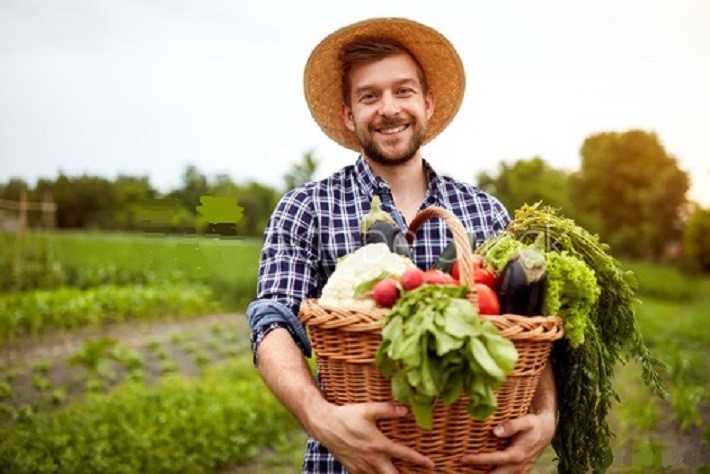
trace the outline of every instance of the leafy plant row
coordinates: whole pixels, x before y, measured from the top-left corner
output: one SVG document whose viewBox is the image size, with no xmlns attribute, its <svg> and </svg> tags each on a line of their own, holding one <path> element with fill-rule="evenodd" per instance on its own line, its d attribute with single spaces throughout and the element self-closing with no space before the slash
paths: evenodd
<svg viewBox="0 0 710 474">
<path fill-rule="evenodd" d="M 189 379 L 176 375 L 165 376 L 154 387 L 139 383 L 127 383 L 108 394 L 89 395 L 81 402 L 53 412 L 29 413 L 18 423 L 0 428 L 0 465 L 5 471 L 19 474 L 42 472 L 64 473 L 85 472 L 120 473 L 215 472 L 227 466 L 245 463 L 267 445 L 283 443 L 299 426 L 262 384 L 248 357 L 242 357 L 208 369 L 201 378 Z"/>
<path fill-rule="evenodd" d="M 147 321 L 167 316 L 176 317 L 187 317 L 222 309 L 215 300 L 211 289 L 205 285 L 189 284 L 161 284 L 147 286 L 139 285 L 117 286 L 111 285 L 82 290 L 74 288 L 62 288 L 54 290 L 39 290 L 14 294 L 0 295 L 0 345 L 21 336 L 38 335 L 59 329 L 69 330 L 87 327 L 99 327 L 112 323 L 119 323 L 127 321 Z"/>
<path fill-rule="evenodd" d="M 120 234 L 77 232 L 53 232 L 49 233 L 28 233 L 19 243 L 14 236 L 0 233 L 0 291 L 27 291 L 68 286 L 86 289 L 104 285 L 153 284 L 157 282 L 197 282 L 210 285 L 221 303 L 231 310 L 243 311 L 253 298 L 256 282 L 261 241 L 196 237 L 148 237 L 142 234 Z"/>
<path fill-rule="evenodd" d="M 131 284 L 144 284 L 156 281 L 157 277 L 154 273 L 140 270 L 120 267 L 114 263 L 105 263 L 89 266 L 69 265 L 55 258 L 53 252 L 49 250 L 50 244 L 47 240 L 33 239 L 25 244 L 21 254 L 15 255 L 14 251 L 8 250 L 16 244 L 7 236 L 0 235 L 0 249 L 4 250 L 0 255 L 0 291 L 27 291 L 41 289 L 51 289 L 68 286 L 84 289 L 110 284 L 120 285 Z"/>
<path fill-rule="evenodd" d="M 207 332 L 204 328 L 187 329 L 183 332 L 174 333 L 167 341 L 154 338 L 139 346 L 125 345 L 114 339 L 106 336 L 84 340 L 78 349 L 67 357 L 42 358 L 33 363 L 32 368 L 19 365 L 0 369 L 0 425 L 20 419 L 24 412 L 50 409 L 65 405 L 89 392 L 104 393 L 122 383 L 130 381 L 152 384 L 162 376 L 175 373 L 186 375 L 202 373 L 206 367 L 249 352 L 249 344 L 245 337 L 229 321 L 212 325 Z"/>
</svg>

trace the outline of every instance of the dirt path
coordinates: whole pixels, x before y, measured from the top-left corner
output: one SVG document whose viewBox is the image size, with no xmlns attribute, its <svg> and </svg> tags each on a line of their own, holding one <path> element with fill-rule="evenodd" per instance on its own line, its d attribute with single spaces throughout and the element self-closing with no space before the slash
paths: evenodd
<svg viewBox="0 0 710 474">
<path fill-rule="evenodd" d="M 17 342 L 8 345 L 0 350 L 0 367 L 6 366 L 29 365 L 40 359 L 58 359 L 74 353 L 85 340 L 94 338 L 105 337 L 112 338 L 122 345 L 133 348 L 143 346 L 149 341 L 157 340 L 162 341 L 167 340 L 177 333 L 206 331 L 215 324 L 234 324 L 243 341 L 248 341 L 249 331 L 246 317 L 240 314 L 228 313 L 209 315 L 185 320 L 136 323 L 124 323 L 97 329 L 75 330 L 71 332 L 48 335 L 34 338 L 23 338 Z"/>
</svg>

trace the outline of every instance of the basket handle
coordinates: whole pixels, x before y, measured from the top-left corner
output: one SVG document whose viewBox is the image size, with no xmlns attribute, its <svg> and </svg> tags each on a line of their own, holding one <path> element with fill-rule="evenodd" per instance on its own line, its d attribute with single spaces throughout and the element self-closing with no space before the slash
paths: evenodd
<svg viewBox="0 0 710 474">
<path fill-rule="evenodd" d="M 460 220 L 450 211 L 444 208 L 436 206 L 430 206 L 418 212 L 408 227 L 407 238 L 409 244 L 412 244 L 415 235 L 421 224 L 430 218 L 437 217 L 443 220 L 447 225 L 452 234 L 459 268 L 459 280 L 461 284 L 465 284 L 469 287 L 472 294 L 475 295 L 472 265 L 473 256 L 468 235 Z"/>
</svg>

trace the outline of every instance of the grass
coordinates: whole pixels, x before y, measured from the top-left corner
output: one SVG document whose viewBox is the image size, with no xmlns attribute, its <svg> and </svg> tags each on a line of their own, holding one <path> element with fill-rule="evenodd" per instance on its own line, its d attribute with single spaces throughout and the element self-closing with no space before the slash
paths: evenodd
<svg viewBox="0 0 710 474">
<path fill-rule="evenodd" d="M 654 289 L 651 296 L 643 296 L 637 308 L 637 315 L 643 336 L 653 355 L 664 364 L 666 385 L 670 393 L 670 400 L 663 401 L 653 396 L 640 380 L 640 367 L 634 362 L 617 366 L 616 384 L 621 400 L 615 407 L 611 415 L 612 428 L 616 434 L 613 450 L 615 455 L 614 472 L 666 472 L 670 470 L 691 471 L 703 468 L 701 454 L 709 449 L 710 432 L 707 417 L 710 395 L 707 389 L 710 378 L 707 362 L 710 358 L 710 337 L 704 329 L 710 312 L 710 278 L 669 277 L 669 288 L 664 289 L 661 282 L 672 273 L 662 267 L 643 265 L 634 267 L 640 282 L 650 282 Z M 686 287 L 693 289 L 683 298 L 677 297 Z"/>
<path fill-rule="evenodd" d="M 645 298 L 647 297 L 666 300 L 685 301 L 694 297 L 696 293 L 696 282 L 703 279 L 696 277 L 692 277 L 685 274 L 675 266 L 667 264 L 658 264 L 646 262 L 634 261 L 627 261 L 623 262 L 624 268 L 630 270 L 635 274 L 638 285 L 638 294 Z"/>
<path fill-rule="evenodd" d="M 252 239 L 232 239 L 196 236 L 170 236 L 134 233 L 71 232 L 58 231 L 51 234 L 27 234 L 25 247 L 35 252 L 40 248 L 47 252 L 55 262 L 68 269 L 81 269 L 85 273 L 94 269 L 96 273 L 106 273 L 106 269 L 118 268 L 128 274 L 142 273 L 160 281 L 186 280 L 192 282 L 201 282 L 211 285 L 226 307 L 233 310 L 243 310 L 255 295 L 261 241 Z M 0 235 L 4 248 L 13 248 L 13 236 Z"/>
</svg>

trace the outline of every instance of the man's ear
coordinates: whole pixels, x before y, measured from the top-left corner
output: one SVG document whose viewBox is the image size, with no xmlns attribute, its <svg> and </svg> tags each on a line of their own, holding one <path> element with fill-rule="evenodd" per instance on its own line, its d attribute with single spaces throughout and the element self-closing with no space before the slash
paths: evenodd
<svg viewBox="0 0 710 474">
<path fill-rule="evenodd" d="M 352 109 L 345 104 L 346 103 L 341 103 L 341 115 L 344 122 L 347 128 L 351 131 L 355 130 L 354 120 L 353 116 Z"/>
<path fill-rule="evenodd" d="M 433 93 L 430 89 L 426 94 L 424 98 L 425 98 L 425 111 L 427 120 L 430 120 L 434 112 L 435 108 L 435 98 Z"/>
</svg>

